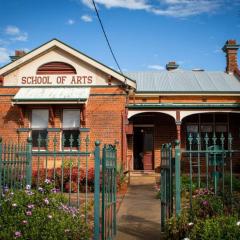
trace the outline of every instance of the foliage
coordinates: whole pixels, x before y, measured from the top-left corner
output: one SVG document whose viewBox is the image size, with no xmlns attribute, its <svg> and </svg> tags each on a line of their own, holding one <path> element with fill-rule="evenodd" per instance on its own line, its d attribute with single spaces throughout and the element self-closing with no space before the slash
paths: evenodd
<svg viewBox="0 0 240 240">
<path fill-rule="evenodd" d="M 62 184 L 65 192 L 69 192 L 70 188 L 70 182 L 71 184 L 71 188 L 72 192 L 77 192 L 78 186 L 79 183 L 79 190 L 85 192 L 86 180 L 87 179 L 88 189 L 90 191 L 94 191 L 94 168 L 89 168 L 87 174 L 87 178 L 86 177 L 86 169 L 75 167 L 74 166 L 70 168 L 65 166 L 63 169 L 61 168 L 52 169 L 47 169 L 47 171 L 43 168 L 38 171 L 38 170 L 33 171 L 32 177 L 33 187 L 37 187 L 38 178 L 40 184 L 43 184 L 45 179 L 47 178 L 53 180 L 56 188 L 61 189 Z M 70 177 L 71 175 L 71 179 L 70 181 Z"/>
<path fill-rule="evenodd" d="M 123 165 L 121 165 L 117 167 L 117 188 L 118 190 L 121 189 L 122 185 L 126 182 L 126 176 L 124 172 Z"/>
<path fill-rule="evenodd" d="M 167 239 L 183 239 L 184 237 L 188 237 L 192 240 L 195 239 L 199 240 L 212 239 L 216 240 L 221 239 L 240 239 L 240 222 L 238 222 L 239 210 L 239 198 L 228 197 L 230 195 L 215 195 L 212 190 L 204 189 L 198 189 L 193 193 L 192 208 L 187 207 L 183 208 L 180 216 L 170 218 L 167 222 L 166 230 L 167 235 Z"/>
<path fill-rule="evenodd" d="M 183 239 L 187 234 L 191 226 L 191 223 L 189 226 L 189 216 L 188 212 L 184 210 L 181 214 L 180 216 L 170 218 L 167 222 L 166 229 L 167 238 L 165 239 Z"/>
<path fill-rule="evenodd" d="M 240 189 L 240 179 L 233 175 L 232 178 L 232 185 L 233 191 L 238 191 L 239 193 Z M 231 176 L 230 174 L 226 174 L 224 177 L 224 185 L 228 187 L 229 188 L 230 188 L 231 180 Z"/>
<path fill-rule="evenodd" d="M 14 192 L 6 191 L 1 200 L 0 201 L 1 205 L 0 226 L 0 239 L 8 240 L 17 238 L 26 240 L 31 239 L 46 239 L 50 240 L 53 239 L 75 240 L 88 239 L 90 238 L 90 229 L 85 223 L 84 215 L 82 215 L 80 210 L 73 207 L 68 207 L 66 204 L 66 200 L 63 195 L 57 192 L 50 180 L 46 180 L 42 187 L 37 190 L 32 190 L 27 186 L 26 190 L 18 190 Z"/>
<path fill-rule="evenodd" d="M 200 189 L 195 191 L 195 195 L 193 197 L 192 207 L 191 214 L 192 218 L 197 218 L 204 219 L 215 216 L 224 214 L 224 203 L 222 197 L 215 195 L 211 190 L 205 189 Z"/>
<path fill-rule="evenodd" d="M 197 221 L 189 235 L 190 240 L 231 240 L 240 239 L 240 222 L 238 222 L 238 218 L 235 216 L 226 216 L 222 215 L 224 216 L 219 216 L 212 218 L 211 218 L 204 220 L 199 220 Z"/>
</svg>

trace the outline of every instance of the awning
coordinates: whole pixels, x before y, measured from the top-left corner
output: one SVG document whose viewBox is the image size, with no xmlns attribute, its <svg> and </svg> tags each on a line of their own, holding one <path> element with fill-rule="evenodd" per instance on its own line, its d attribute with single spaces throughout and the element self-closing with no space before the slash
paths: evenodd
<svg viewBox="0 0 240 240">
<path fill-rule="evenodd" d="M 81 88 L 77 88 L 65 87 L 64 88 L 60 87 L 51 88 L 47 87 L 36 87 L 34 88 L 21 88 L 12 100 L 14 104 L 80 104 L 86 102 L 89 97 L 90 92 L 90 88 L 85 87 Z"/>
</svg>

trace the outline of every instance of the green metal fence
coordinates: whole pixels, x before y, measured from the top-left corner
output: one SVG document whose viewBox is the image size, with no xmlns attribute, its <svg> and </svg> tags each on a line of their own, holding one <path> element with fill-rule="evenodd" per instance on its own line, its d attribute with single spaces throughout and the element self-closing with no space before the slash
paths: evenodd
<svg viewBox="0 0 240 240">
<path fill-rule="evenodd" d="M 188 186 L 189 198 L 187 202 L 189 202 L 189 208 L 192 210 L 193 192 L 201 188 L 213 191 L 216 194 L 222 194 L 226 193 L 231 197 L 234 191 L 233 186 L 234 168 L 233 159 L 240 159 L 240 151 L 236 149 L 233 149 L 233 138 L 230 132 L 228 135 L 214 133 L 210 136 L 207 132 L 203 135 L 190 133 L 187 140 L 185 149 L 180 149 L 180 144 L 177 140 L 174 145 L 170 143 L 162 145 L 161 156 L 161 184 L 160 188 L 161 194 L 161 222 L 162 230 L 164 231 L 166 220 L 173 216 L 181 213 L 181 194 L 182 190 L 181 185 L 181 179 L 186 178 L 188 179 Z"/>
<path fill-rule="evenodd" d="M 6 189 L 18 189 L 25 188 L 27 184 L 29 187 L 39 189 L 46 180 L 51 181 L 55 190 L 60 192 L 68 198 L 69 205 L 79 208 L 82 207 L 85 217 L 85 222 L 94 217 L 94 240 L 104 239 L 112 239 L 116 234 L 116 177 L 117 155 L 116 147 L 113 145 L 104 145 L 101 155 L 100 141 L 96 141 L 94 152 L 89 151 L 89 145 L 90 141 L 88 133 L 88 129 L 82 129 L 85 133 L 84 137 L 76 139 L 71 135 L 66 139 L 64 135 L 60 136 L 55 135 L 49 136 L 45 139 L 41 138 L 40 134 L 37 140 L 37 146 L 33 146 L 32 138 L 28 138 L 24 143 L 4 142 L 0 137 L 0 198 Z M 89 216 L 89 205 L 94 201 L 94 216 Z M 90 166 L 89 162 L 91 157 L 94 153 L 94 166 Z M 102 194 L 100 196 L 100 189 Z"/>
</svg>

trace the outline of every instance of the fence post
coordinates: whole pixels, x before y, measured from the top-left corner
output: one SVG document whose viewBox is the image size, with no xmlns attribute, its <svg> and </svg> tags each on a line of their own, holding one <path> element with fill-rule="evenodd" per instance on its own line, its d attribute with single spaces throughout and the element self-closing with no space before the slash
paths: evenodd
<svg viewBox="0 0 240 240">
<path fill-rule="evenodd" d="M 94 168 L 94 240 L 99 240 L 99 236 L 100 224 L 99 220 L 100 218 L 99 214 L 100 210 L 100 170 L 100 142 L 98 141 L 95 142 L 95 146 L 94 157 L 95 157 L 94 164 L 95 165 Z"/>
<path fill-rule="evenodd" d="M 181 157 L 180 146 L 180 142 L 181 141 L 177 140 L 175 142 L 175 172 L 176 190 L 176 215 L 179 215 L 181 210 L 181 178 L 180 165 Z"/>
<path fill-rule="evenodd" d="M 2 137 L 0 137 L 0 197 L 1 199 L 2 191 L 2 168 L 3 170 L 2 165 Z"/>
<path fill-rule="evenodd" d="M 30 136 L 27 140 L 26 153 L 26 184 L 30 186 L 32 185 L 32 139 Z"/>
</svg>

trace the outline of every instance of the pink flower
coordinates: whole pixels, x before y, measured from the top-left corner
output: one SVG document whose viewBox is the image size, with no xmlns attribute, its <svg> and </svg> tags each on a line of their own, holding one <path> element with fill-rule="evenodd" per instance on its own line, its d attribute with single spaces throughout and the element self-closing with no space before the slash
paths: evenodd
<svg viewBox="0 0 240 240">
<path fill-rule="evenodd" d="M 27 211 L 26 214 L 28 216 L 32 216 L 32 212 L 31 211 Z"/>
<path fill-rule="evenodd" d="M 48 179 L 46 179 L 45 182 L 46 184 L 50 184 L 52 182 Z"/>
<path fill-rule="evenodd" d="M 16 231 L 15 234 L 16 239 L 17 238 L 22 236 L 22 235 L 20 231 Z"/>
</svg>

